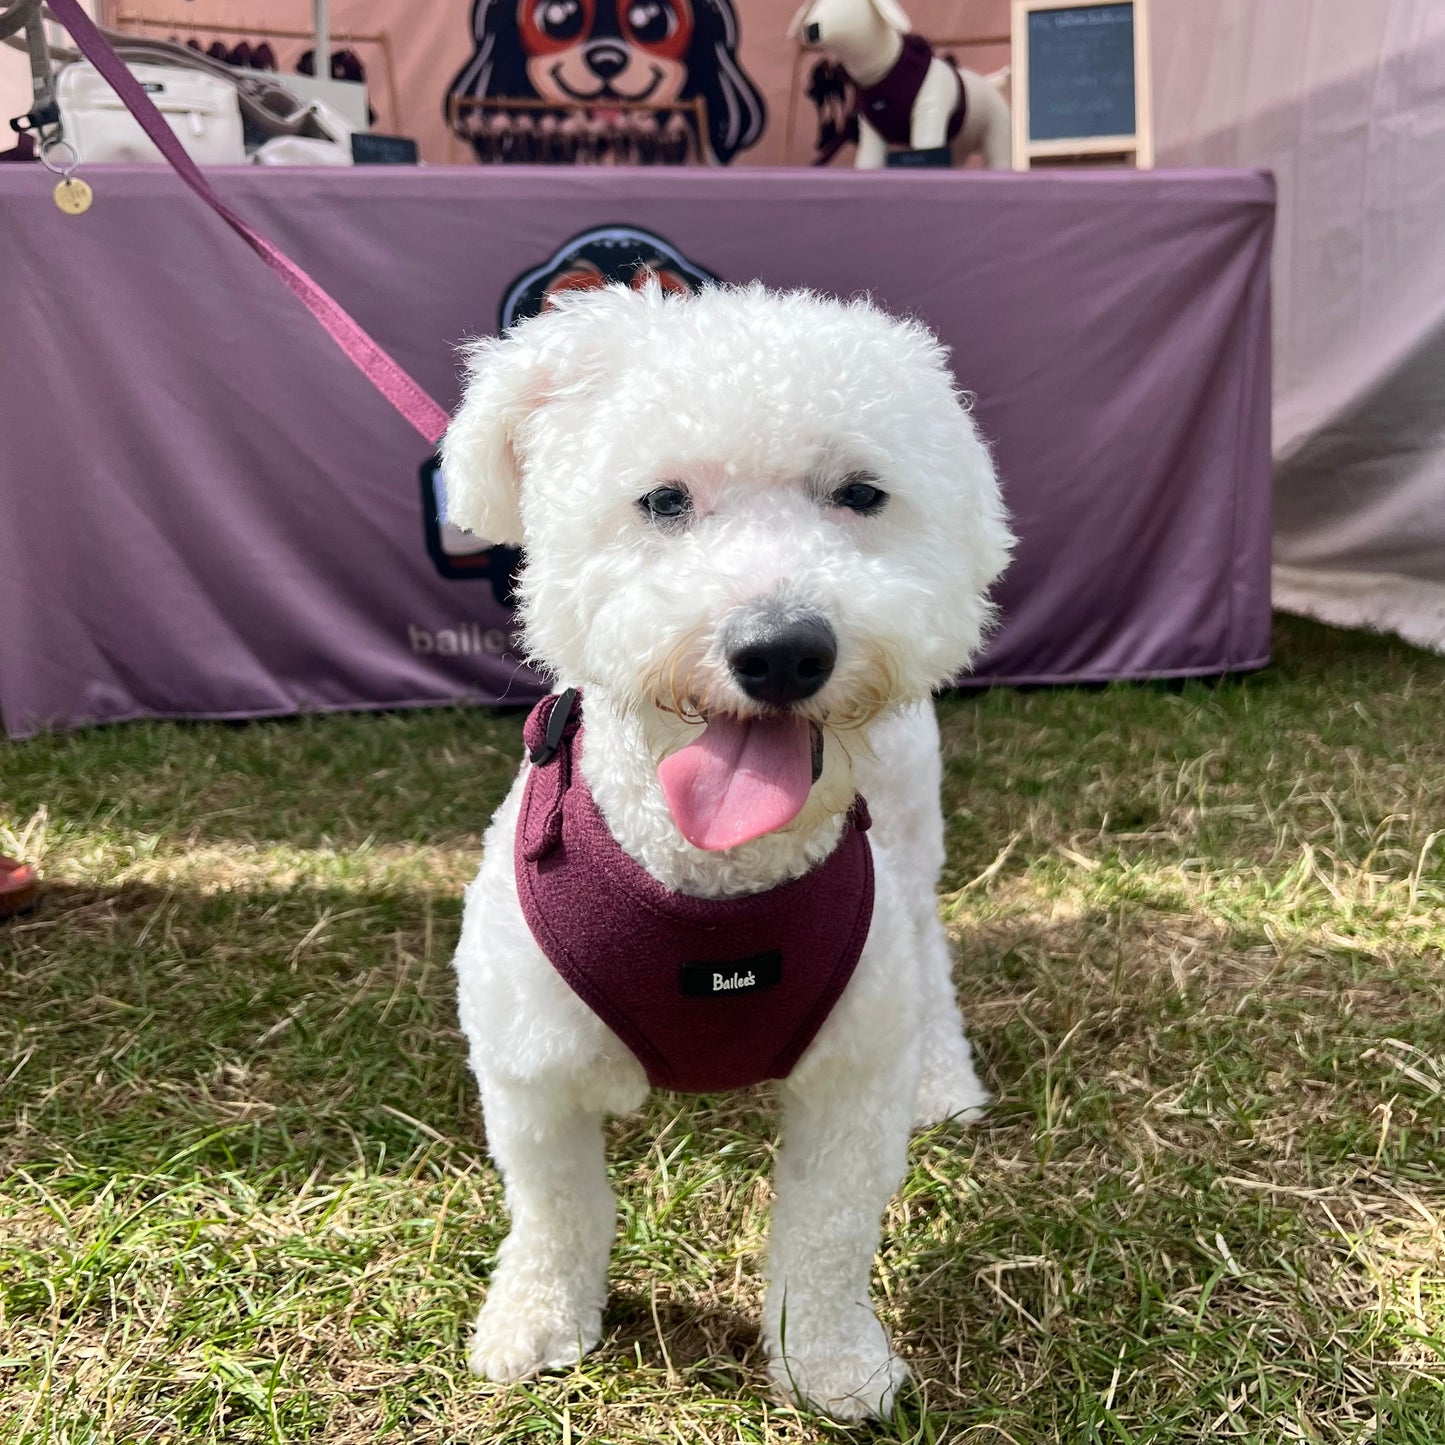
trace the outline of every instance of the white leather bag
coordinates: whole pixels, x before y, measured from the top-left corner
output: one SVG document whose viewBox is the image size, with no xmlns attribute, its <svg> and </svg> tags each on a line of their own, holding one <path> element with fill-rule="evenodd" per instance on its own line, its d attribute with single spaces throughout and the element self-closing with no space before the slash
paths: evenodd
<svg viewBox="0 0 1445 1445">
<path fill-rule="evenodd" d="M 200 164 L 242 164 L 246 162 L 241 114 L 236 88 L 220 77 L 175 66 L 131 63 L 128 67 L 147 92 L 191 157 Z M 65 140 L 72 146 L 83 164 L 108 163 L 163 162 L 163 158 L 101 74 L 87 61 L 67 65 L 59 74 L 56 91 Z"/>
<path fill-rule="evenodd" d="M 251 158 L 253 164 L 264 166 L 348 167 L 354 163 L 351 152 L 335 142 L 302 136 L 279 136 L 267 141 L 254 152 Z"/>
</svg>

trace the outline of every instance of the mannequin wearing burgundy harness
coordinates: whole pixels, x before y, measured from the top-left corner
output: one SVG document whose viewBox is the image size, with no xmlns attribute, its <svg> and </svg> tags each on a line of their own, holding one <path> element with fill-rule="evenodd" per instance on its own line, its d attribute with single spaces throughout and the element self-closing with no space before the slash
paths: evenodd
<svg viewBox="0 0 1445 1445">
<path fill-rule="evenodd" d="M 850 138 L 858 143 L 853 165 L 861 169 L 963 165 L 976 152 L 990 169 L 1009 169 L 1012 163 L 1012 118 L 1000 86 L 1003 74 L 987 77 L 958 64 L 952 57 L 938 53 L 923 36 L 916 34 L 899 0 L 804 0 L 788 31 L 806 49 L 832 57 L 815 66 L 809 94 L 820 107 L 816 164 L 827 164 Z M 842 125 L 825 109 L 828 96 L 839 93 L 852 95 L 851 111 Z"/>
<path fill-rule="evenodd" d="M 866 805 L 857 798 L 835 851 L 811 872 L 760 894 L 718 900 L 671 893 L 622 850 L 608 828 L 575 762 L 581 727 L 578 696 L 572 691 L 542 700 L 528 719 L 523 736 L 533 763 L 527 782 L 516 834 L 515 869 L 521 907 L 535 940 L 567 984 L 627 1044 L 653 1086 L 691 1092 L 721 1091 L 788 1076 L 840 997 L 859 960 L 871 921 L 874 883 Z"/>
<path fill-rule="evenodd" d="M 888 145 L 906 147 L 911 144 L 911 123 L 915 102 L 926 78 L 933 58 L 932 48 L 925 38 L 914 32 L 902 36 L 902 50 L 893 67 L 879 80 L 870 86 L 857 86 L 857 111 Z M 966 100 L 963 80 L 956 67 L 951 65 L 957 87 L 957 102 L 948 122 L 947 139 L 951 143 L 962 129 L 966 116 Z"/>
</svg>

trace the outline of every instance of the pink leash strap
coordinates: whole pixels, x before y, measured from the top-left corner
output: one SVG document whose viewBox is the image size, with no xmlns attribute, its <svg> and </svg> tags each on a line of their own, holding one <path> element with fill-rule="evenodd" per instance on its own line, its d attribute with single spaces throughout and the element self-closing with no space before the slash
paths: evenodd
<svg viewBox="0 0 1445 1445">
<path fill-rule="evenodd" d="M 439 441 L 448 424 L 448 414 L 311 277 L 251 227 L 218 196 L 142 88 L 76 0 L 47 0 L 50 10 L 71 35 L 81 52 L 94 64 L 183 181 L 245 241 L 303 303 L 349 359 L 429 444 Z"/>
</svg>

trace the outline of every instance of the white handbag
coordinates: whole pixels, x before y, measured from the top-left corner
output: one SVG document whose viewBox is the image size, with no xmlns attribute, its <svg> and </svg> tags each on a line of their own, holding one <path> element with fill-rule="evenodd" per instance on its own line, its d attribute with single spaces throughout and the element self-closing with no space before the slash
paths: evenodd
<svg viewBox="0 0 1445 1445">
<path fill-rule="evenodd" d="M 166 65 L 131 63 L 129 67 L 192 158 L 200 164 L 242 164 L 246 162 L 241 114 L 236 88 L 223 78 L 195 70 Z M 65 140 L 75 149 L 81 164 L 163 162 L 163 158 L 101 74 L 87 61 L 66 65 L 58 77 L 56 93 Z"/>
</svg>

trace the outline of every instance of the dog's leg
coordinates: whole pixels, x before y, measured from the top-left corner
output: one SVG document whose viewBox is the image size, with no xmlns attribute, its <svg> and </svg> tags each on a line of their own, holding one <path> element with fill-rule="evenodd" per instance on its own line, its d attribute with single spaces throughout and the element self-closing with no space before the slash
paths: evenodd
<svg viewBox="0 0 1445 1445">
<path fill-rule="evenodd" d="M 615 1203 L 606 1178 L 600 1115 L 576 1109 L 545 1090 L 486 1085 L 482 1093 L 489 1149 L 503 1177 L 512 1228 L 502 1245 L 484 1306 L 477 1321 L 469 1355 L 471 1370 L 493 1381 L 512 1381 L 545 1369 L 571 1366 L 600 1340 L 608 1258 L 615 1225 Z"/>
<path fill-rule="evenodd" d="M 916 1060 L 893 1058 L 875 1072 L 846 1061 L 807 1078 L 804 1085 L 783 1084 L 783 1142 L 778 1161 L 763 1329 L 773 1384 L 785 1397 L 845 1420 L 885 1414 L 909 1371 L 895 1355 L 869 1303 L 869 1279 L 883 1212 L 906 1167 L 909 1116 L 916 1090 Z"/>
<path fill-rule="evenodd" d="M 986 80 L 976 95 L 970 91 L 970 104 L 974 104 L 983 119 L 982 148 L 987 166 L 993 169 L 1008 170 L 1012 164 L 1012 117 L 1009 105 L 996 85 Z"/>
<path fill-rule="evenodd" d="M 938 106 L 925 109 L 921 106 L 914 111 L 910 126 L 910 147 L 914 150 L 934 150 L 947 145 L 947 129 L 949 118 L 947 110 Z"/>
<path fill-rule="evenodd" d="M 875 756 L 859 759 L 858 778 L 861 793 L 873 801 L 873 846 L 887 852 L 905 886 L 910 936 L 906 944 L 918 958 L 919 1017 L 922 1069 L 914 1121 L 919 1128 L 950 1118 L 974 1119 L 990 1098 L 978 1079 L 957 1002 L 950 945 L 938 914 L 937 883 L 945 862 L 945 836 L 942 809 L 941 741 L 934 708 L 923 706 L 879 724 L 872 731 Z"/>
<path fill-rule="evenodd" d="M 922 998 L 922 1068 L 913 1125 L 922 1128 L 948 1119 L 969 1123 L 979 1118 L 991 1099 L 977 1075 L 956 997 L 950 946 L 936 907 L 936 900 L 931 891 L 920 903 L 917 922 Z"/>
<path fill-rule="evenodd" d="M 921 725 L 907 765 L 915 790 L 906 829 L 907 845 L 912 854 L 909 905 L 919 963 L 921 1072 L 914 1118 L 914 1127 L 924 1127 L 950 1119 L 969 1121 L 977 1119 L 991 1098 L 977 1076 L 954 985 L 952 949 L 938 912 L 937 885 L 946 857 L 944 823 L 940 802 L 942 788 L 940 742 L 935 712 L 930 708 L 919 713 Z"/>
</svg>

